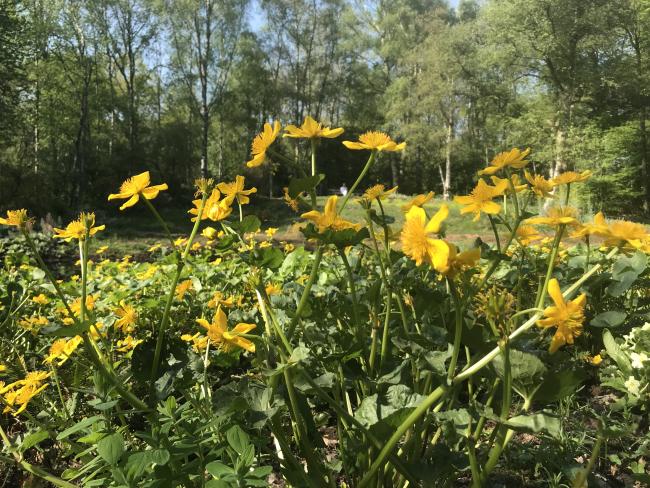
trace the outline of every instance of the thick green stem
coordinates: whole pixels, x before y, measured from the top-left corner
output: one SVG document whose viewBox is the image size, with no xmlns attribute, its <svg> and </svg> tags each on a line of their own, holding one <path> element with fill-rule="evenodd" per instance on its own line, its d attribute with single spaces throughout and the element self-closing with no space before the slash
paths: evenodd
<svg viewBox="0 0 650 488">
<path fill-rule="evenodd" d="M 501 254 L 502 250 L 500 240 L 499 234 L 493 217 L 490 215 L 488 215 L 489 220 L 495 239 L 498 253 Z"/>
<path fill-rule="evenodd" d="M 358 488 L 368 487 L 378 470 L 383 467 L 387 459 L 394 449 L 401 438 L 412 425 L 425 414 L 430 407 L 446 392 L 446 386 L 439 386 L 422 401 L 398 427 L 388 441 L 387 441 L 358 485 Z"/>
<path fill-rule="evenodd" d="M 345 196 L 339 210 L 339 214 L 341 214 L 351 196 L 376 159 L 377 150 L 372 150 L 371 154 L 364 167 L 356 180 Z"/>
<path fill-rule="evenodd" d="M 318 274 L 318 270 L 323 254 L 324 249 L 323 246 L 319 246 L 314 255 L 314 260 L 310 274 L 310 275 L 304 289 L 294 316 L 289 324 L 286 336 L 289 341 L 292 339 L 294 332 L 309 299 L 309 294 Z"/>
<path fill-rule="evenodd" d="M 557 231 L 553 245 L 549 257 L 547 265 L 547 270 L 544 282 L 535 303 L 535 307 L 539 308 L 543 305 L 546 295 L 549 281 L 551 279 L 555 264 L 563 233 L 566 226 L 564 225 L 560 225 Z"/>
<path fill-rule="evenodd" d="M 184 251 L 177 263 L 177 267 L 166 301 L 162 319 L 156 333 L 156 344 L 151 371 L 151 389 L 153 391 L 160 364 L 165 331 L 169 320 L 171 307 L 174 297 L 176 288 L 191 248 L 191 246 L 199 228 L 203 211 L 208 196 L 207 191 L 203 193 L 201 202 L 199 206 L 195 222 Z M 168 232 L 168 228 L 153 206 L 145 199 L 154 213 L 164 225 L 165 228 Z M 171 241 L 171 234 L 168 233 Z"/>
<path fill-rule="evenodd" d="M 496 347 L 478 361 L 454 377 L 453 383 L 458 383 L 468 378 L 490 363 L 500 352 L 500 348 Z M 571 296 L 574 292 L 578 290 L 581 285 L 602 268 L 602 264 L 598 264 L 593 267 L 573 284 L 562 293 L 565 299 Z M 542 317 L 542 311 L 534 315 L 520 326 L 508 336 L 511 341 L 529 329 Z M 618 251 L 618 248 L 615 248 L 610 251 L 605 258 L 607 260 L 611 259 Z"/>
<path fill-rule="evenodd" d="M 450 384 L 455 373 L 459 355 L 462 335 L 463 313 L 462 302 L 452 279 L 448 278 L 448 282 L 455 307 L 455 326 L 452 356 L 447 373 L 447 383 Z"/>
<path fill-rule="evenodd" d="M 572 484 L 572 488 L 581 488 L 586 486 L 586 482 L 587 478 L 592 471 L 594 467 L 600 451 L 602 445 L 603 439 L 602 432 L 599 431 L 596 441 L 594 444 L 590 458 L 588 463 L 585 469 L 578 471 L 577 475 Z"/>
</svg>

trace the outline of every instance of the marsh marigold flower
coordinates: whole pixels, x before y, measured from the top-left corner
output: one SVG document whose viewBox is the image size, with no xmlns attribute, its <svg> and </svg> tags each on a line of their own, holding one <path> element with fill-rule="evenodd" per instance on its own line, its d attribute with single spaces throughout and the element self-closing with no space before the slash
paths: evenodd
<svg viewBox="0 0 650 488">
<path fill-rule="evenodd" d="M 541 216 L 529 218 L 525 222 L 526 224 L 537 225 L 558 226 L 563 225 L 576 226 L 580 225 L 577 219 L 577 210 L 571 207 L 551 207 L 548 211 L 546 216 Z"/>
<path fill-rule="evenodd" d="M 196 319 L 197 323 L 206 329 L 208 338 L 212 343 L 217 344 L 219 348 L 225 352 L 228 352 L 238 347 L 250 352 L 255 352 L 255 344 L 245 337 L 241 337 L 242 334 L 246 334 L 257 327 L 255 324 L 241 323 L 237 324 L 232 330 L 228 330 L 227 316 L 219 307 L 216 312 L 211 323 L 204 319 Z"/>
<path fill-rule="evenodd" d="M 63 365 L 71 356 L 83 340 L 81 336 L 76 336 L 68 340 L 64 339 L 57 340 L 51 345 L 48 356 L 44 360 L 44 362 L 49 363 L 56 362 L 59 367 Z"/>
<path fill-rule="evenodd" d="M 580 173 L 572 171 L 568 171 L 561 174 L 551 180 L 554 185 L 569 184 L 573 183 L 586 181 L 590 177 L 592 173 L 590 170 L 586 170 Z"/>
<path fill-rule="evenodd" d="M 322 124 L 313 119 L 311 116 L 307 116 L 304 120 L 303 124 L 299 127 L 292 125 L 287 125 L 285 129 L 286 133 L 282 137 L 301 138 L 336 138 L 344 132 L 343 128 L 330 129 L 329 127 L 323 127 Z"/>
<path fill-rule="evenodd" d="M 407 212 L 413 207 L 422 207 L 434 197 L 434 192 L 430 192 L 426 194 L 421 194 L 416 196 L 408 202 L 402 206 L 402 211 Z"/>
<path fill-rule="evenodd" d="M 118 340 L 117 344 L 116 351 L 124 353 L 127 353 L 143 342 L 143 340 L 134 338 L 130 335 L 127 335 L 124 339 Z"/>
<path fill-rule="evenodd" d="M 549 353 L 555 353 L 562 345 L 574 343 L 574 338 L 581 334 L 584 317 L 584 309 L 586 302 L 586 295 L 582 294 L 572 301 L 565 301 L 563 296 L 557 279 L 552 278 L 549 282 L 548 287 L 548 292 L 555 305 L 547 307 L 543 313 L 545 318 L 537 321 L 537 325 L 544 328 L 557 327 L 549 348 Z"/>
<path fill-rule="evenodd" d="M 133 332 L 136 321 L 137 321 L 138 315 L 134 307 L 128 304 L 123 301 L 120 302 L 120 307 L 114 310 L 115 315 L 120 318 L 115 322 L 114 326 L 119 329 L 126 334 Z"/>
<path fill-rule="evenodd" d="M 438 271 L 447 276 L 453 277 L 460 272 L 473 267 L 478 263 L 481 257 L 481 248 L 476 248 L 470 249 L 459 253 L 456 246 L 452 244 L 449 244 L 449 256 L 446 265 L 442 266 Z"/>
<path fill-rule="evenodd" d="M 532 226 L 522 225 L 517 228 L 515 236 L 517 240 L 521 245 L 526 246 L 530 245 L 531 243 L 542 239 L 544 237 Z"/>
<path fill-rule="evenodd" d="M 365 191 L 362 198 L 370 202 L 374 200 L 383 200 L 397 191 L 398 187 L 396 186 L 390 190 L 386 190 L 384 184 L 378 184 L 369 188 Z"/>
<path fill-rule="evenodd" d="M 221 194 L 219 190 L 214 188 L 204 204 L 201 216 L 201 220 L 209 219 L 213 221 L 219 221 L 225 219 L 232 213 L 231 200 L 226 198 L 220 200 Z M 190 221 L 195 222 L 197 218 L 199 209 L 202 201 L 201 199 L 191 201 L 195 207 L 187 212 L 195 216 Z"/>
<path fill-rule="evenodd" d="M 109 195 L 107 200 L 120 199 L 128 199 L 120 208 L 121 211 L 136 204 L 141 196 L 148 200 L 156 198 L 160 191 L 168 190 L 168 186 L 164 183 L 159 185 L 150 186 L 150 175 L 149 170 L 125 180 L 122 184 L 118 193 Z"/>
<path fill-rule="evenodd" d="M 249 167 L 257 167 L 264 163 L 266 159 L 266 152 L 267 150 L 275 140 L 281 129 L 281 124 L 277 121 L 275 121 L 272 126 L 268 123 L 264 124 L 263 131 L 255 137 L 252 143 L 251 150 L 252 159 L 245 164 Z"/>
<path fill-rule="evenodd" d="M 644 249 L 650 242 L 650 235 L 643 224 L 627 221 L 614 221 L 609 224 L 606 232 L 599 233 L 605 238 L 605 245 L 610 246 L 617 246 L 629 249 Z"/>
<path fill-rule="evenodd" d="M 461 210 L 461 214 L 470 213 L 475 213 L 474 221 L 479 221 L 482 212 L 493 215 L 498 214 L 501 210 L 501 206 L 491 199 L 502 195 L 508 187 L 508 180 L 502 179 L 497 186 L 490 186 L 481 178 L 477 185 L 468 196 L 456 196 L 453 200 L 464 206 Z"/>
<path fill-rule="evenodd" d="M 189 279 L 183 281 L 176 286 L 175 293 L 176 297 L 178 300 L 182 300 L 187 292 L 191 290 L 193 287 L 192 281 Z"/>
<path fill-rule="evenodd" d="M 244 188 L 245 180 L 244 176 L 237 175 L 234 182 L 226 183 L 220 183 L 216 186 L 224 195 L 224 200 L 227 201 L 232 202 L 236 199 L 240 205 L 248 204 L 250 202 L 249 195 L 258 191 L 255 187 L 245 190 Z"/>
<path fill-rule="evenodd" d="M 39 371 L 34 371 L 27 374 L 24 379 L 15 382 L 3 387 L 0 390 L 0 394 L 4 395 L 4 402 L 6 406 L 3 413 L 11 412 L 15 416 L 23 412 L 31 400 L 48 386 L 48 383 L 42 384 L 50 375 L 50 373 Z M 19 406 L 17 410 L 14 407 Z"/>
<path fill-rule="evenodd" d="M 18 210 L 7 210 L 7 218 L 0 218 L 0 224 L 10 226 L 14 226 L 18 228 L 23 228 L 28 224 L 30 220 L 28 217 L 26 209 L 20 209 Z"/>
<path fill-rule="evenodd" d="M 604 216 L 602 212 L 598 212 L 594 217 L 592 223 L 585 223 L 580 225 L 571 235 L 572 238 L 578 238 L 585 237 L 593 235 L 606 236 L 608 235 L 609 228 L 607 224 Z"/>
<path fill-rule="evenodd" d="M 50 302 L 49 301 L 48 297 L 42 293 L 33 297 L 32 296 L 32 301 L 40 305 L 45 305 Z"/>
<path fill-rule="evenodd" d="M 427 222 L 426 212 L 421 207 L 412 207 L 405 217 L 405 222 L 400 235 L 402 250 L 405 254 L 415 261 L 417 267 L 424 262 L 430 263 L 435 268 L 444 268 L 447 264 L 450 250 L 448 244 L 442 240 L 434 238 L 433 235 L 439 232 L 443 221 L 448 217 L 448 209 L 447 205 L 442 205 L 436 214 Z"/>
<path fill-rule="evenodd" d="M 95 213 L 81 213 L 78 219 L 71 222 L 67 225 L 65 229 L 54 228 L 55 233 L 54 238 L 61 238 L 69 242 L 73 239 L 81 240 L 85 240 L 86 235 L 91 236 L 95 235 L 96 233 L 105 229 L 105 225 L 94 227 L 95 221 Z"/>
<path fill-rule="evenodd" d="M 545 179 L 543 176 L 535 174 L 536 175 L 532 175 L 527 171 L 525 171 L 525 177 L 531 186 L 531 190 L 540 198 L 553 198 L 552 192 L 556 184 L 551 181 Z"/>
<path fill-rule="evenodd" d="M 360 226 L 344 219 L 339 216 L 337 209 L 337 203 L 338 197 L 335 195 L 328 197 L 323 213 L 313 210 L 302 214 L 301 217 L 311 221 L 316 225 L 318 232 L 322 233 L 329 229 L 336 231 L 348 229 L 353 229 L 358 230 Z"/>
<path fill-rule="evenodd" d="M 509 167 L 520 169 L 527 165 L 529 161 L 524 159 L 530 154 L 530 148 L 522 151 L 517 148 L 514 148 L 509 151 L 499 153 L 493 158 L 488 167 L 478 172 L 479 175 L 492 175 L 504 168 Z"/>
<path fill-rule="evenodd" d="M 398 144 L 394 141 L 385 133 L 377 131 L 370 131 L 359 136 L 359 141 L 343 141 L 343 143 L 348 149 L 355 150 L 370 150 L 394 152 L 403 150 L 406 146 L 405 142 Z"/>
</svg>

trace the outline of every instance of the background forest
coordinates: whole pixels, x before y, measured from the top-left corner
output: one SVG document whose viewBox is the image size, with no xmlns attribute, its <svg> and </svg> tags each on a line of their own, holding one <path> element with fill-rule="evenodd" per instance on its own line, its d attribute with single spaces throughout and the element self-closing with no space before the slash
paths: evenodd
<svg viewBox="0 0 650 488">
<path fill-rule="evenodd" d="M 452 5 L 442 0 L 21 0 L 0 0 L 0 202 L 9 208 L 25 206 L 37 213 L 65 214 L 72 208 L 104 206 L 107 188 L 116 188 L 127 176 L 149 169 L 178 193 L 190 191 L 192 180 L 202 174 L 225 180 L 244 170 L 252 139 L 265 121 L 300 124 L 307 114 L 335 127 L 345 127 L 348 140 L 369 129 L 387 130 L 395 139 L 408 141 L 407 151 L 382 159 L 370 177 L 408 194 L 432 189 L 444 196 L 467 192 L 474 184 L 475 172 L 498 152 L 514 147 L 532 147 L 535 171 L 553 176 L 564 169 L 591 169 L 595 174 L 581 189 L 581 205 L 591 212 L 606 208 L 609 215 L 641 215 L 650 205 L 647 121 L 650 63 L 650 0 L 463 0 Z M 329 175 L 320 192 L 351 183 L 362 163 L 336 141 L 325 141 L 319 152 L 323 172 Z M 278 196 L 294 169 L 286 161 L 277 160 L 262 171 L 244 173 L 263 195 Z M 288 161 L 301 157 L 287 144 L 282 149 Z"/>
</svg>

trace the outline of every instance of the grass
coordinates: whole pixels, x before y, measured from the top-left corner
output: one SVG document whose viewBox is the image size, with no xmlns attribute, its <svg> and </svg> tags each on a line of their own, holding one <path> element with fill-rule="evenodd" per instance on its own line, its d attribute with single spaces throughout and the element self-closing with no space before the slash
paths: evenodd
<svg viewBox="0 0 650 488">
<path fill-rule="evenodd" d="M 159 224 L 145 208 L 135 207 L 122 212 L 116 209 L 105 216 L 106 231 L 97 235 L 98 239 L 93 240 L 93 250 L 101 246 L 109 246 L 111 254 L 136 254 L 144 252 L 153 244 L 165 240 L 165 234 Z M 304 240 L 300 228 L 305 221 L 300 218 L 300 213 L 295 213 L 280 199 L 271 199 L 259 197 L 254 199 L 252 205 L 244 207 L 244 214 L 256 214 L 262 221 L 262 229 L 273 227 L 278 228 L 275 238 L 280 241 L 299 243 Z M 487 218 L 483 217 L 479 222 L 472 222 L 472 216 L 460 214 L 460 206 L 453 202 L 446 202 L 450 210 L 449 216 L 445 222 L 446 235 L 448 239 L 462 246 L 470 244 L 477 236 L 487 240 L 491 240 L 491 231 Z M 158 209 L 175 237 L 186 236 L 190 233 L 192 225 L 186 209 L 177 207 L 167 207 Z M 393 195 L 382 202 L 386 214 L 394 218 L 393 229 L 401 229 L 404 222 L 404 213 L 401 207 L 412 198 L 401 195 Z M 354 222 L 365 222 L 364 209 L 351 198 L 343 212 L 343 217 Z M 435 199 L 423 206 L 429 216 L 433 216 L 444 202 L 440 199 Z M 324 206 L 327 196 L 318 196 L 319 209 Z M 236 208 L 231 215 L 236 216 Z"/>
</svg>

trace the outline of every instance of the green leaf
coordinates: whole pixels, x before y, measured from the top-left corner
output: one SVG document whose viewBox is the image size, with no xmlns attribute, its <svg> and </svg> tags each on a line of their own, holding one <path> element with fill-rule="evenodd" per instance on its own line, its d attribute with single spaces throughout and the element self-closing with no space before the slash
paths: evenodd
<svg viewBox="0 0 650 488">
<path fill-rule="evenodd" d="M 104 420 L 104 416 L 94 416 L 92 417 L 86 418 L 78 422 L 72 426 L 57 435 L 56 440 L 62 440 L 77 432 L 92 426 L 96 423 Z"/>
<path fill-rule="evenodd" d="M 622 351 L 616 342 L 609 330 L 605 329 L 603 333 L 603 343 L 609 356 L 615 361 L 618 366 L 626 376 L 631 375 L 631 364 L 627 356 Z"/>
<path fill-rule="evenodd" d="M 170 458 L 169 452 L 165 449 L 153 449 L 130 454 L 126 463 L 126 468 L 127 476 L 131 479 L 139 479 L 145 471 L 151 468 L 152 465 L 166 465 Z"/>
<path fill-rule="evenodd" d="M 214 461 L 207 464 L 206 467 L 207 472 L 216 478 L 220 478 L 227 475 L 235 474 L 234 469 L 218 461 Z"/>
<path fill-rule="evenodd" d="M 540 386 L 535 393 L 534 397 L 535 401 L 546 403 L 555 402 L 576 392 L 581 383 L 587 378 L 587 373 L 582 369 L 574 369 L 571 368 L 553 372 L 546 375 Z"/>
<path fill-rule="evenodd" d="M 543 413 L 537 413 L 535 414 L 515 416 L 507 420 L 504 424 L 513 430 L 534 433 L 545 432 L 555 438 L 559 438 L 561 429 L 561 426 L 559 418 Z"/>
<path fill-rule="evenodd" d="M 547 370 L 542 361 L 535 355 L 522 351 L 510 349 L 510 360 L 511 372 L 513 384 L 516 390 L 525 397 L 531 396 L 539 386 L 542 378 Z M 493 365 L 499 377 L 503 378 L 504 360 L 503 355 L 501 354 L 493 360 Z"/>
<path fill-rule="evenodd" d="M 294 199 L 298 197 L 301 193 L 305 192 L 309 192 L 314 189 L 320 182 L 324 180 L 325 176 L 326 175 L 320 174 L 316 175 L 303 178 L 295 178 L 290 181 L 287 191 L 290 198 Z"/>
<path fill-rule="evenodd" d="M 240 234 L 255 232 L 259 230 L 261 225 L 259 218 L 253 215 L 248 215 L 243 218 L 241 222 L 233 222 L 230 226 Z"/>
<path fill-rule="evenodd" d="M 22 442 L 18 448 L 20 452 L 23 452 L 38 444 L 45 439 L 49 438 L 49 433 L 45 430 L 40 430 L 30 434 L 25 437 Z"/>
<path fill-rule="evenodd" d="M 235 425 L 226 432 L 226 436 L 228 443 L 237 453 L 241 455 L 246 449 L 250 444 L 250 440 L 248 434 L 242 429 L 238 426 Z"/>
<path fill-rule="evenodd" d="M 97 445 L 97 450 L 100 457 L 108 463 L 112 465 L 116 465 L 120 459 L 125 450 L 124 441 L 122 436 L 118 431 L 101 439 Z"/>
<path fill-rule="evenodd" d="M 627 318 L 627 314 L 625 312 L 617 311 L 608 311 L 599 314 L 592 319 L 590 323 L 591 326 L 600 328 L 605 327 L 616 327 L 624 323 L 625 319 Z"/>
</svg>

